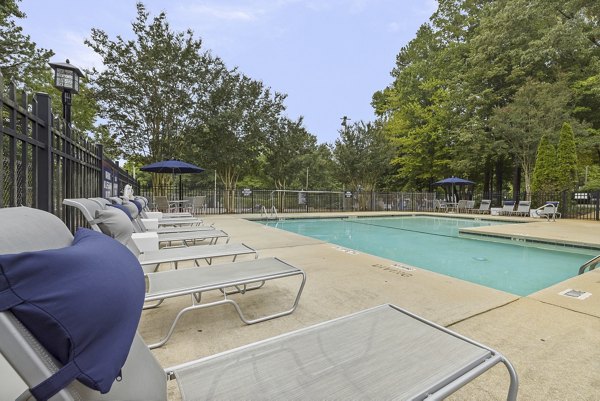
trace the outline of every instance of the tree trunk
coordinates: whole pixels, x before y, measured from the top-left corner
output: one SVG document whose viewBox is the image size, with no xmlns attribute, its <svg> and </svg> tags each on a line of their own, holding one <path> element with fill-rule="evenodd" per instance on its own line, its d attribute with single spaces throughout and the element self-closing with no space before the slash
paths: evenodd
<svg viewBox="0 0 600 401">
<path fill-rule="evenodd" d="M 513 172 L 513 199 L 516 203 L 520 198 L 521 178 L 521 174 L 522 170 L 521 166 L 515 166 Z M 526 182 L 526 191 L 528 194 L 527 185 L 527 176 L 525 180 Z M 525 175 L 527 175 L 527 172 L 525 172 Z"/>
</svg>

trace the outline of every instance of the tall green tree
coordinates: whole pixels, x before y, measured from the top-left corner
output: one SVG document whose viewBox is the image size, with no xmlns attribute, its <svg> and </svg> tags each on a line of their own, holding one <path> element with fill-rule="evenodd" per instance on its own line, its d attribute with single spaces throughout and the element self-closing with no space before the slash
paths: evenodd
<svg viewBox="0 0 600 401">
<path fill-rule="evenodd" d="M 536 152 L 540 139 L 545 135 L 554 140 L 561 124 L 568 118 L 569 90 L 564 85 L 543 83 L 530 80 L 517 91 L 512 102 L 504 107 L 496 109 L 491 121 L 492 128 L 504 142 L 508 151 L 521 168 L 524 179 L 524 188 L 527 193 L 531 193 L 531 179 L 535 162 Z"/>
<path fill-rule="evenodd" d="M 265 174 L 269 176 L 274 187 L 279 190 L 284 190 L 288 188 L 290 184 L 295 184 L 296 188 L 300 188 L 307 168 L 309 168 L 307 156 L 316 148 L 316 137 L 308 133 L 303 126 L 302 118 L 293 121 L 286 117 L 280 120 L 277 128 L 267 134 L 267 141 L 265 151 Z"/>
<path fill-rule="evenodd" d="M 575 137 L 571 125 L 567 122 L 565 122 L 560 131 L 557 153 L 558 169 L 559 174 L 558 178 L 559 190 L 575 190 L 578 185 L 578 170 L 577 151 Z"/>
<path fill-rule="evenodd" d="M 340 129 L 340 137 L 334 142 L 333 155 L 337 168 L 338 179 L 348 188 L 355 190 L 361 189 L 367 191 L 372 191 L 376 189 L 378 182 L 392 161 L 393 153 L 393 148 L 379 123 L 364 122 L 360 121 Z"/>
<path fill-rule="evenodd" d="M 36 43 L 31 40 L 30 36 L 23 33 L 23 28 L 16 23 L 27 16 L 19 10 L 18 3 L 21 0 L 3 0 L 0 4 L 0 71 L 5 80 L 13 80 L 18 83 L 25 84 L 30 87 L 36 83 L 44 80 L 44 73 L 49 70 L 48 61 L 54 55 L 54 51 L 36 47 Z"/>
<path fill-rule="evenodd" d="M 217 80 L 213 81 L 213 89 L 207 95 L 207 100 L 194 116 L 195 125 L 186 130 L 186 152 L 191 156 L 203 158 L 202 164 L 217 171 L 219 177 L 226 191 L 225 205 L 228 210 L 233 210 L 235 203 L 235 191 L 238 180 L 256 169 L 263 154 L 269 133 L 277 130 L 281 114 L 285 109 L 283 102 L 286 96 L 277 92 L 273 93 L 262 82 L 254 80 L 236 71 L 221 70 Z"/>
<path fill-rule="evenodd" d="M 202 107 L 204 98 L 211 84 L 207 77 L 214 64 L 219 64 L 206 52 L 202 52 L 202 42 L 194 38 L 192 31 L 178 32 L 172 31 L 164 13 L 151 18 L 142 3 L 137 3 L 137 18 L 132 23 L 134 39 L 126 40 L 119 36 L 112 40 L 104 30 L 96 28 L 92 29 L 90 38 L 84 42 L 102 58 L 105 70 L 91 72 L 92 86 L 99 105 L 100 114 L 126 157 L 142 158 L 149 162 L 179 156 L 184 145 L 183 132 L 194 124 L 192 116 L 196 108 Z"/>
<path fill-rule="evenodd" d="M 558 190 L 558 179 L 559 181 L 556 159 L 556 149 L 551 143 L 547 135 L 543 135 L 538 146 L 532 178 L 532 183 L 531 187 L 533 192 L 552 192 Z"/>
</svg>

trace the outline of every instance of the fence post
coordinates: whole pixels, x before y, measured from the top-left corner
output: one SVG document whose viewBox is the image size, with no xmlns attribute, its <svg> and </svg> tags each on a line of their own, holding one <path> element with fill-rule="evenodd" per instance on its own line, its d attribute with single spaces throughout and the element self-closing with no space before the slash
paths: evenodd
<svg viewBox="0 0 600 401">
<path fill-rule="evenodd" d="M 98 192 L 96 196 L 100 197 L 104 197 L 104 178 L 103 159 L 104 161 L 103 154 L 103 145 L 99 143 L 98 143 L 94 146 L 96 146 L 96 151 L 98 163 L 99 171 L 99 179 L 97 185 L 97 190 Z"/>
<path fill-rule="evenodd" d="M 570 215 L 571 209 L 567 203 L 568 199 L 569 199 L 567 191 L 563 191 L 561 194 L 561 199 L 560 203 L 562 206 L 562 211 L 558 210 L 563 214 L 561 215 L 567 218 L 568 218 L 572 217 Z"/>
<path fill-rule="evenodd" d="M 596 203 L 596 220 L 600 220 L 600 191 L 598 191 L 595 193 Z"/>
<path fill-rule="evenodd" d="M 37 149 L 37 170 L 36 174 L 37 180 L 37 191 L 36 208 L 52 213 L 52 183 L 53 177 L 52 170 L 52 139 L 51 101 L 48 94 L 39 92 L 36 95 L 37 100 L 38 116 L 44 123 L 37 125 L 37 140 L 45 145 Z"/>
</svg>

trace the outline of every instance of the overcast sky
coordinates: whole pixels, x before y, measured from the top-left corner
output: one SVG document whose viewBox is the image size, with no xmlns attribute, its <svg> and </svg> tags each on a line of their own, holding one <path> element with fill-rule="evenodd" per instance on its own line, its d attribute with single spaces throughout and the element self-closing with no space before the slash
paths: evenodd
<svg viewBox="0 0 600 401">
<path fill-rule="evenodd" d="M 352 121 L 373 121 L 374 115 L 370 104 L 373 93 L 386 87 L 391 81 L 390 72 L 400 49 L 414 37 L 419 26 L 428 20 L 437 7 L 436 0 L 147 0 L 143 2 L 153 16 L 164 10 L 172 29 L 182 31 L 191 28 L 196 38 L 202 38 L 204 47 L 223 59 L 230 68 L 236 66 L 251 78 L 262 81 L 273 90 L 289 94 L 286 100 L 287 114 L 293 120 L 303 115 L 306 128 L 322 142 L 332 143 L 338 136 L 342 116 L 347 115 Z M 52 61 L 64 62 L 66 58 L 80 68 L 100 67 L 101 61 L 83 42 L 90 34 L 91 28 L 101 28 L 113 39 L 118 35 L 132 38 L 131 23 L 136 17 L 135 0 L 22 0 L 19 8 L 27 14 L 27 19 L 18 21 L 37 46 L 53 50 L 56 54 Z"/>
</svg>

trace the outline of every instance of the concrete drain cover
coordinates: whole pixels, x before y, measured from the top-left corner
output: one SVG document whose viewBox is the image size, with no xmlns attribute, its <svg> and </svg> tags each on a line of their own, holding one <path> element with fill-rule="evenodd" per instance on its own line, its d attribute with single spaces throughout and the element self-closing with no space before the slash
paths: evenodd
<svg viewBox="0 0 600 401">
<path fill-rule="evenodd" d="M 592 294 L 588 292 L 571 289 L 567 289 L 563 291 L 558 294 L 564 296 L 581 300 L 583 300 L 591 296 Z"/>
</svg>

